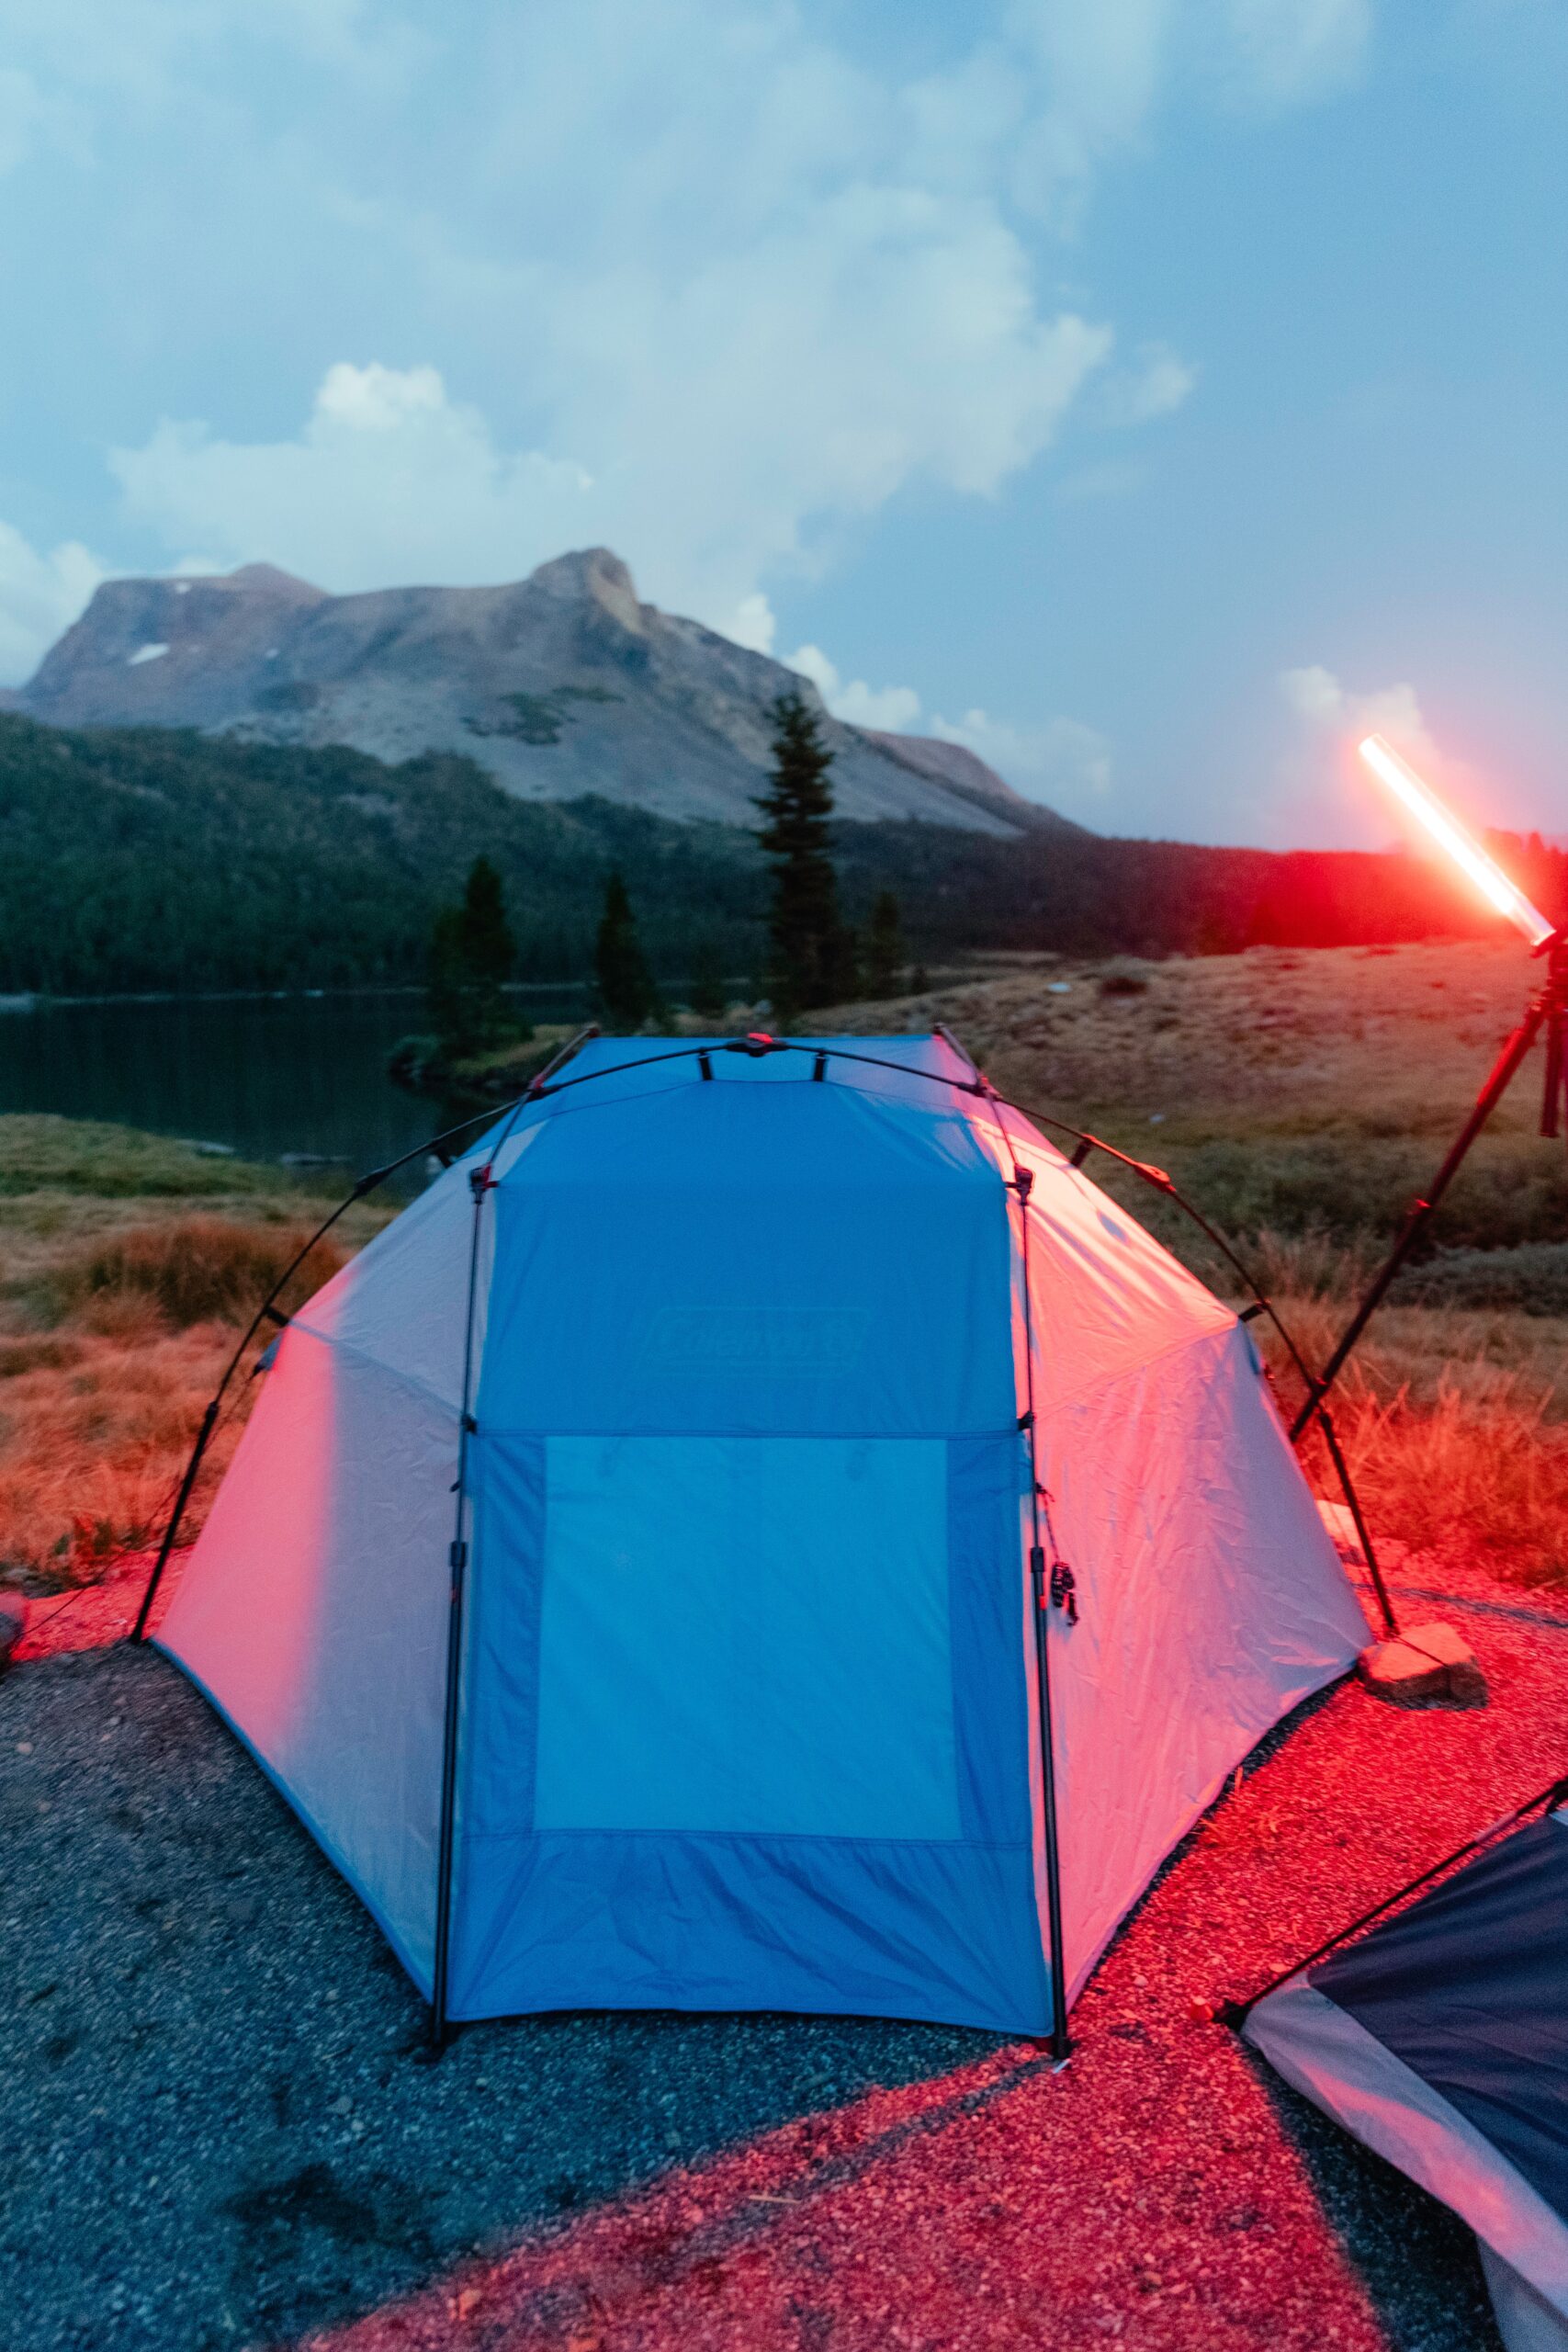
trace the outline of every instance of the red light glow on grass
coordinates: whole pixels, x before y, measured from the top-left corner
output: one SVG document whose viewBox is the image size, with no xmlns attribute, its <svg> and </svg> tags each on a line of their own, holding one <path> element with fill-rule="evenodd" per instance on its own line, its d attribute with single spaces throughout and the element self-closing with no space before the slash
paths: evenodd
<svg viewBox="0 0 1568 2352">
<path fill-rule="evenodd" d="M 1534 948 L 1551 938 L 1555 929 L 1403 758 L 1380 734 L 1371 734 L 1358 746 L 1360 757 L 1461 869 L 1495 910 L 1515 923 Z"/>
</svg>

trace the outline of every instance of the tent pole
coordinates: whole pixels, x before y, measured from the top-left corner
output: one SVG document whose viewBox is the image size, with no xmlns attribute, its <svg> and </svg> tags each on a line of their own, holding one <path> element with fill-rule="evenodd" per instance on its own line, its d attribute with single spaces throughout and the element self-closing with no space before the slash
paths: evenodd
<svg viewBox="0 0 1568 2352">
<path fill-rule="evenodd" d="M 152 1608 L 175 1544 L 205 1452 L 216 1425 L 220 1400 L 217 1396 L 209 1401 L 184 1473 L 171 1517 L 167 1522 L 152 1575 L 145 1588 L 130 1636 L 133 1645 L 144 1642 Z"/>
<path fill-rule="evenodd" d="M 1052 2057 L 1064 2063 L 1070 2054 L 1064 1963 L 1060 1866 L 1049 1660 L 1048 1589 L 1043 1547 L 1036 1541 L 1031 1551 L 1031 1583 L 1035 1632 L 1049 1936 L 1051 1947 Z"/>
<path fill-rule="evenodd" d="M 450 1576 L 443 1741 L 434 1950 L 429 2040 L 436 2055 L 444 2050 L 448 2037 L 447 2007 L 455 1848 L 456 1806 L 465 1585 L 468 1548 L 466 1533 L 468 1439 L 473 1428 L 471 1410 L 474 1329 L 484 1198 L 493 1184 L 490 1162 L 469 1172 L 474 1211 L 470 1245 L 454 1530 L 448 1558 Z"/>
<path fill-rule="evenodd" d="M 1020 1166 L 1008 1140 L 1014 1173 L 1010 1187 L 1020 1204 L 1021 1277 L 1023 1283 L 1026 1408 L 1021 1422 L 1028 1436 L 1031 1514 L 1030 1588 L 1035 1642 L 1052 2011 L 1050 2043 L 1053 2057 L 1060 2065 L 1070 2056 L 1065 1965 L 1056 1785 L 1049 1657 L 1049 1611 L 1054 1599 L 1042 1537 L 1042 1486 L 1039 1476 L 1034 1395 L 1028 1207 L 1033 1172 Z"/>
<path fill-rule="evenodd" d="M 1256 1991 L 1241 1999 L 1230 1998 L 1207 2006 L 1208 2020 L 1239 2028 L 1256 2006 L 1295 1975 L 1303 1973 L 1333 1951 L 1447 1871 L 1461 1860 L 1516 1825 L 1538 1808 L 1554 1808 L 1568 1802 L 1568 1776 L 1561 1776 L 1517 1807 L 1498 1818 L 1431 1867 L 1336 1931 L 1302 1959 L 1292 1960 Z"/>
<path fill-rule="evenodd" d="M 247 1350 L 265 1319 L 288 1320 L 272 1313 L 276 1300 L 314 1248 L 349 1209 L 404 1166 L 498 1114 L 488 1109 L 463 1121 L 379 1168 L 367 1172 L 301 1246 L 275 1282 L 243 1333 L 206 1409 L 130 1639 L 134 1645 L 145 1642 L 152 1607 L 172 1554 L 203 1456 L 214 1432 L 221 1402 Z M 585 1031 L 549 1065 L 555 1068 L 592 1032 Z M 528 1099 L 524 1095 L 511 1108 L 513 1115 Z"/>
</svg>

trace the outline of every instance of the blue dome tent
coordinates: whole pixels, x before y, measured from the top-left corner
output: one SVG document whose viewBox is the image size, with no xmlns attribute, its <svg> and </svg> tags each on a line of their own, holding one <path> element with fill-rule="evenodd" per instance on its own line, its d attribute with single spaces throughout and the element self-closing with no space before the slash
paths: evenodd
<svg viewBox="0 0 1568 2352">
<path fill-rule="evenodd" d="M 1241 2030 L 1286 2080 L 1370 2147 L 1458 2212 L 1475 2230 L 1488 2289 L 1507 2352 L 1568 2352 L 1568 1813 L 1562 1808 L 1568 1785 L 1561 1781 L 1523 1812 L 1546 1802 L 1556 1808 L 1519 1827 L 1349 1946 L 1302 1969 L 1247 2007 Z"/>
<path fill-rule="evenodd" d="M 589 2006 L 855 2012 L 1060 2035 L 1067 2006 L 1131 1904 L 1264 1730 L 1352 1662 L 1368 1634 L 1238 1319 L 983 1081 L 942 1035 L 806 1041 L 597 1040 L 502 1122 L 290 1319 L 234 1460 L 161 1625 L 159 1640 L 237 1732 L 378 1920 L 438 2021 Z"/>
</svg>

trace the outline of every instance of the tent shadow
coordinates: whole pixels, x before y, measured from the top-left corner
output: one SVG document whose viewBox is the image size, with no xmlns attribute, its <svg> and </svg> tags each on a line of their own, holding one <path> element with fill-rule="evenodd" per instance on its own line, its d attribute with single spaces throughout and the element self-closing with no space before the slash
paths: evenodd
<svg viewBox="0 0 1568 2352">
<path fill-rule="evenodd" d="M 286 2343 L 392 2306 L 450 2274 L 586 2219 L 687 2167 L 710 2167 L 784 2131 L 799 2164 L 835 2146 L 843 2111 L 908 2091 L 916 2110 L 941 2110 L 1000 2050 L 1034 2059 L 991 2033 L 848 2017 L 564 2012 L 467 2027 L 434 2064 L 425 2051 L 423 2007 L 369 1917 L 238 1743 L 174 1667 L 154 1653 L 121 1647 L 24 1665 L 6 1683 L 6 1736 L 48 1764 L 47 1811 L 16 1805 L 7 1813 L 6 1876 L 21 1918 L 12 1964 L 20 1994 L 0 2023 L 0 2102 L 27 2156 L 11 2174 L 0 2223 L 0 2273 L 17 2258 L 17 2338 L 42 2346 L 99 2341 L 130 2346 Z"/>
<path fill-rule="evenodd" d="M 1472 2231 L 1450 2209 L 1341 2128 L 1280 2079 L 1257 2052 L 1238 2042 L 1242 2056 L 1262 2089 L 1288 2142 L 1297 2154 L 1325 2217 L 1387 2332 L 1391 2352 L 1425 2352 L 1432 2346 L 1462 2346 L 1466 2352 L 1503 2352 Z"/>
</svg>

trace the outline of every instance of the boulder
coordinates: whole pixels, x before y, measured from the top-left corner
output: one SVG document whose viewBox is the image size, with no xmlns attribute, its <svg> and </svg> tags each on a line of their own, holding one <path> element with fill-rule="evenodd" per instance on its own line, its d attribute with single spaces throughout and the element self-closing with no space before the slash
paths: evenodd
<svg viewBox="0 0 1568 2352">
<path fill-rule="evenodd" d="M 1452 1627 L 1435 1622 L 1409 1629 L 1395 1638 L 1374 1644 L 1359 1655 L 1359 1672 L 1369 1688 L 1392 1703 L 1408 1707 L 1441 1704 L 1462 1707 L 1485 1706 L 1488 1695 L 1484 1677 L 1472 1651 Z"/>
</svg>

